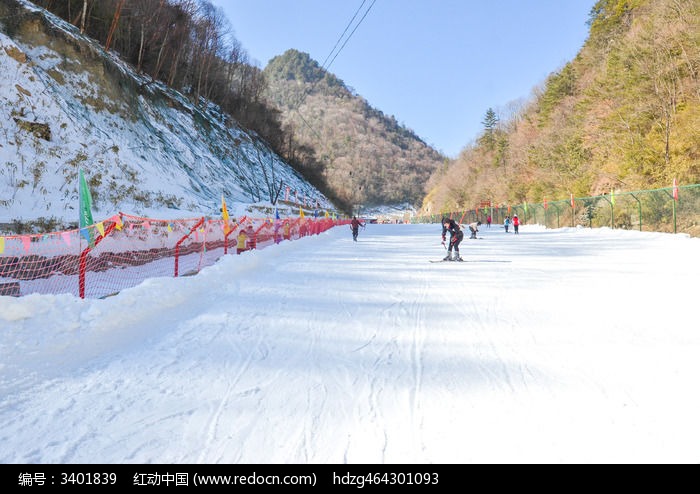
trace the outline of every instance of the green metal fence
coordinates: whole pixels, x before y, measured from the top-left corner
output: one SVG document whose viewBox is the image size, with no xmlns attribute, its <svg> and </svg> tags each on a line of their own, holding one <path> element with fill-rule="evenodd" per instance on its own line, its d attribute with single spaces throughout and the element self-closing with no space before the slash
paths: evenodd
<svg viewBox="0 0 700 494">
<path fill-rule="evenodd" d="M 480 220 L 484 224 L 486 216 L 491 215 L 493 224 L 502 224 L 506 216 L 517 215 L 523 224 L 540 224 L 550 228 L 560 228 L 580 225 L 593 228 L 602 227 L 647 231 L 685 233 L 695 237 L 700 237 L 700 184 L 629 192 L 612 192 L 604 195 L 589 197 L 571 197 L 565 200 L 553 201 L 544 201 L 540 203 L 523 203 L 515 205 L 501 205 L 413 218 L 415 223 L 439 222 L 441 217 L 446 215 L 464 223 Z"/>
</svg>

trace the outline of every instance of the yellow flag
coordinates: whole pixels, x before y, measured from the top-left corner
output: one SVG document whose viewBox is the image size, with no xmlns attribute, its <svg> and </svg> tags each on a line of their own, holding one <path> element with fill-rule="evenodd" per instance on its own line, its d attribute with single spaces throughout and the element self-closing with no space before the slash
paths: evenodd
<svg viewBox="0 0 700 494">
<path fill-rule="evenodd" d="M 304 218 L 305 217 L 304 212 L 300 206 L 300 218 Z"/>
<path fill-rule="evenodd" d="M 222 218 L 224 222 L 223 229 L 225 234 L 228 234 L 230 231 L 229 219 L 229 215 L 225 201 L 224 195 L 222 193 L 222 209 L 221 207 Z"/>
<path fill-rule="evenodd" d="M 1 255 L 4 251 L 5 245 L 5 241 L 4 237 L 0 237 L 0 253 Z"/>
</svg>

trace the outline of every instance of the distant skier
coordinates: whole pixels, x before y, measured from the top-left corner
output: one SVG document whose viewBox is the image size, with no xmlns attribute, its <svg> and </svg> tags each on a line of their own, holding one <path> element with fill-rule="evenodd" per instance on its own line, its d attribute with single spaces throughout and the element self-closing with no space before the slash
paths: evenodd
<svg viewBox="0 0 700 494">
<path fill-rule="evenodd" d="M 459 252 L 459 245 L 464 238 L 464 234 L 457 222 L 445 216 L 442 221 L 442 240 L 444 245 L 448 230 L 450 234 L 450 239 L 446 257 L 442 260 L 447 261 L 463 261 Z M 454 257 L 452 257 L 452 252 L 454 249 Z"/>
<path fill-rule="evenodd" d="M 237 254 L 256 248 L 255 234 L 253 230 L 252 225 L 248 225 L 246 229 L 240 231 L 237 237 Z"/>
<path fill-rule="evenodd" d="M 504 220 L 504 223 L 505 233 L 508 233 L 509 228 L 510 224 L 510 217 L 508 216 L 506 216 Z"/>
<path fill-rule="evenodd" d="M 482 222 L 479 221 L 469 224 L 469 229 L 471 233 L 470 238 L 471 239 L 477 239 L 477 232 L 479 231 L 478 228 L 481 224 L 481 223 Z"/>
<path fill-rule="evenodd" d="M 360 226 L 365 227 L 365 223 L 364 223 L 355 216 L 353 216 L 353 218 L 351 222 L 351 227 L 353 239 L 356 242 L 359 234 L 359 228 Z"/>
<path fill-rule="evenodd" d="M 519 226 L 520 222 L 518 216 L 514 214 L 512 222 L 513 221 L 514 234 L 519 234 Z"/>
</svg>

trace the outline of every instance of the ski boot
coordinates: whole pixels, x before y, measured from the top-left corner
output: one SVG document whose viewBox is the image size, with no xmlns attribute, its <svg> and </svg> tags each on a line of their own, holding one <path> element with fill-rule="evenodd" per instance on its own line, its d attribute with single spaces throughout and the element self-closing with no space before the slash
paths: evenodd
<svg viewBox="0 0 700 494">
<path fill-rule="evenodd" d="M 453 259 L 451 260 L 456 261 L 462 262 L 463 261 L 464 261 L 462 257 L 460 256 L 459 252 L 456 252 Z"/>
<path fill-rule="evenodd" d="M 448 253 L 443 259 L 443 261 L 452 261 L 451 253 L 449 251 Z"/>
</svg>

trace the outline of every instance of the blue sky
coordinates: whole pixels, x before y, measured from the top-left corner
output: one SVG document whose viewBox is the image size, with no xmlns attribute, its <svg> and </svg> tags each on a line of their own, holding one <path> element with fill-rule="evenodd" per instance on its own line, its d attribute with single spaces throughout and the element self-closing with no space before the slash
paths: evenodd
<svg viewBox="0 0 700 494">
<path fill-rule="evenodd" d="M 588 36 L 587 19 L 596 0 L 497 0 L 492 2 L 468 0 L 244 0 L 212 0 L 213 4 L 222 7 L 238 39 L 253 61 L 262 68 L 274 57 L 291 48 L 307 53 L 326 68 L 340 78 L 373 106 L 412 130 L 429 144 L 453 158 L 481 132 L 484 115 L 489 107 L 500 110 L 513 101 L 530 97 L 533 88 L 576 56 Z"/>
</svg>

